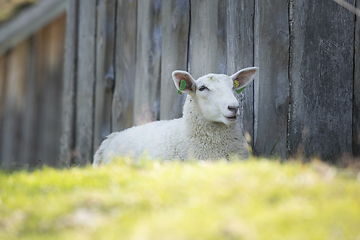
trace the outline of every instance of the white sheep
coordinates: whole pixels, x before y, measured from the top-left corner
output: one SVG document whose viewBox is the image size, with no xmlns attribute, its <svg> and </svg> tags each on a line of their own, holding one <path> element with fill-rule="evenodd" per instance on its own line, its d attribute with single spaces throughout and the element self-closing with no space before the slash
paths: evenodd
<svg viewBox="0 0 360 240">
<path fill-rule="evenodd" d="M 172 75 L 176 88 L 180 91 L 188 94 L 183 111 L 183 117 L 178 119 L 157 121 L 130 128 L 123 131 L 110 134 L 102 143 L 95 155 L 93 165 L 95 167 L 107 163 L 117 155 L 130 155 L 137 158 L 146 151 L 152 159 L 178 159 L 182 160 L 187 158 L 206 159 L 210 160 L 229 157 L 230 155 L 235 154 L 242 158 L 248 157 L 248 147 L 241 130 L 239 124 L 235 124 L 239 115 L 239 104 L 235 96 L 235 91 L 240 89 L 251 83 L 259 69 L 255 67 L 243 69 L 231 76 L 220 74 L 209 74 L 202 77 L 195 81 L 189 73 L 184 71 L 174 71 Z"/>
</svg>

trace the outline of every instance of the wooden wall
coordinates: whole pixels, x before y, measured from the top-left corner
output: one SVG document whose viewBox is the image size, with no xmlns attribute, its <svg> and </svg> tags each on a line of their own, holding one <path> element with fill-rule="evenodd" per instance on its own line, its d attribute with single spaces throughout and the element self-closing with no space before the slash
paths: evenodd
<svg viewBox="0 0 360 240">
<path fill-rule="evenodd" d="M 292 153 L 301 145 L 306 157 L 317 151 L 325 159 L 333 159 L 345 152 L 352 153 L 353 113 L 354 84 L 360 79 L 354 77 L 354 65 L 355 30 L 355 16 L 332 1 L 308 1 L 302 0 L 292 2 L 292 27 L 290 76 L 291 88 L 291 105 L 289 129 L 289 148 Z M 354 5 L 356 1 L 352 0 L 350 3 Z M 358 93 L 354 97 L 360 97 Z"/>
<path fill-rule="evenodd" d="M 355 38 L 354 43 L 355 41 L 354 47 L 355 45 L 354 64 L 355 68 L 354 70 L 353 101 L 353 118 L 352 141 L 353 154 L 360 157 L 360 66 L 360 17 L 358 14 L 355 19 Z M 360 0 L 356 0 L 356 7 L 360 9 Z"/>
<path fill-rule="evenodd" d="M 0 166 L 7 168 L 30 167 L 38 167 L 44 164 L 51 165 L 57 165 L 59 157 L 59 150 L 61 130 L 61 98 L 64 53 L 64 35 L 66 24 L 66 17 L 64 13 L 63 15 L 56 19 L 26 40 L 18 44 L 4 54 L 0 56 Z"/>
<path fill-rule="evenodd" d="M 359 23 L 354 14 L 332 1 L 290 0 L 246 0 L 242 1 L 228 0 L 224 1 L 186 0 L 116 0 L 104 1 L 70 0 L 68 7 L 68 23 L 65 68 L 63 108 L 63 124 L 60 161 L 65 167 L 72 164 L 81 165 L 92 162 L 92 156 L 103 139 L 111 132 L 155 120 L 180 117 L 185 96 L 177 95 L 171 79 L 171 72 L 176 69 L 187 70 L 196 78 L 210 72 L 231 74 L 244 67 L 257 66 L 261 69 L 255 81 L 239 96 L 242 112 L 240 125 L 251 136 L 253 151 L 258 155 L 286 158 L 299 153 L 307 156 L 318 155 L 329 161 L 334 161 L 346 153 L 360 154 L 360 144 L 359 37 Z M 355 5 L 355 0 L 349 0 L 351 4 Z"/>
<path fill-rule="evenodd" d="M 240 125 L 250 136 L 254 154 L 284 158 L 300 154 L 306 157 L 317 155 L 328 161 L 335 161 L 347 153 L 359 156 L 360 150 L 360 18 L 332 1 L 289 0 L 240 0 L 67 0 L 67 17 L 62 16 L 38 32 L 0 56 L 0 164 L 4 167 L 40 166 L 44 164 L 66 167 L 91 163 L 93 155 L 103 139 L 111 132 L 155 120 L 181 117 L 185 95 L 178 95 L 171 78 L 171 72 L 175 70 L 187 70 L 196 78 L 210 72 L 232 74 L 242 68 L 258 65 L 260 71 L 253 84 L 238 96 L 241 107 Z M 349 0 L 350 4 L 360 7 L 360 0 Z"/>
</svg>

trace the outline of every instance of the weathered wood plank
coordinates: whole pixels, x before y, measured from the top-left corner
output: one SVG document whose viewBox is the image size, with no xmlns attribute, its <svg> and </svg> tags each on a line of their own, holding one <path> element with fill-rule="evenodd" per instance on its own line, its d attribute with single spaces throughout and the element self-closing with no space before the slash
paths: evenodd
<svg viewBox="0 0 360 240">
<path fill-rule="evenodd" d="M 113 89 L 115 80 L 114 71 L 115 24 L 116 0 L 101 0 L 98 2 L 97 13 L 98 14 L 97 21 L 97 45 L 96 79 L 95 115 L 94 124 L 94 151 L 96 151 L 106 136 L 110 134 L 111 130 L 111 123 L 112 101 Z"/>
<path fill-rule="evenodd" d="M 162 12 L 163 12 L 162 25 L 162 45 L 161 80 L 161 98 L 160 119 L 170 119 L 182 117 L 183 104 L 187 94 L 178 95 L 172 79 L 171 75 L 174 70 L 187 70 L 187 63 L 190 22 L 190 4 L 188 0 L 172 0 L 170 1 L 164 1 Z"/>
<path fill-rule="evenodd" d="M 354 15 L 334 2 L 330 1 L 320 1 L 298 0 L 292 2 L 292 33 L 290 78 L 291 76 L 291 109 L 289 131 L 289 148 L 291 155 L 303 149 L 305 157 L 316 154 L 320 155 L 323 159 L 331 161 L 340 157 L 344 153 L 352 153 L 352 112 L 353 86 L 354 22 Z M 349 2 L 354 5 L 354 0 Z"/>
<path fill-rule="evenodd" d="M 21 125 L 22 141 L 21 151 L 19 151 L 19 158 L 17 159 L 19 166 L 24 167 L 29 167 L 30 163 L 35 162 L 36 160 L 36 151 L 35 144 L 39 139 L 38 129 L 36 127 L 36 122 L 40 120 L 40 117 L 36 114 L 38 114 L 38 105 L 36 101 L 37 89 L 37 50 L 36 41 L 35 37 L 31 37 L 28 41 L 28 44 L 26 64 L 25 90 L 23 116 L 23 120 Z"/>
<path fill-rule="evenodd" d="M 258 80 L 255 81 L 254 102 L 255 115 L 254 124 L 254 153 L 268 156 L 285 158 L 287 149 L 287 121 L 289 101 L 289 84 L 288 73 L 289 49 L 288 0 L 283 0 L 277 1 L 272 0 L 268 1 L 256 1 L 255 5 L 256 7 L 256 35 L 255 44 L 257 44 L 255 51 L 258 55 L 254 64 L 260 68 Z"/>
<path fill-rule="evenodd" d="M 77 81 L 76 111 L 77 115 L 76 120 L 76 145 L 77 157 L 75 160 L 75 165 L 84 165 L 91 162 L 93 154 L 93 140 L 94 106 L 95 87 L 96 65 L 96 0 L 79 0 L 79 14 L 78 49 L 78 67 L 77 72 L 78 76 Z"/>
<path fill-rule="evenodd" d="M 54 115 L 52 119 L 52 126 L 49 127 L 53 129 L 53 135 L 56 139 L 54 140 L 50 157 L 49 162 L 52 166 L 58 166 L 59 162 L 60 145 L 61 131 L 61 114 L 60 110 L 62 105 L 62 94 L 63 78 L 65 41 L 66 23 L 67 14 L 63 14 L 57 19 L 52 23 L 51 41 L 54 43 L 51 46 L 52 50 L 50 55 L 53 60 L 50 62 L 50 66 L 52 82 L 52 88 L 54 92 L 54 105 L 51 107 L 55 108 Z M 51 139 L 51 135 L 48 135 L 49 139 Z"/>
<path fill-rule="evenodd" d="M 252 0 L 241 1 L 233 0 L 227 0 L 227 7 L 227 73 L 230 75 L 243 68 L 254 66 L 254 1 Z M 253 100 L 254 96 L 254 88 L 252 83 L 240 94 L 237 96 L 241 106 L 240 117 L 241 124 L 244 132 L 248 132 L 251 138 L 253 139 L 254 117 L 254 104 Z"/>
<path fill-rule="evenodd" d="M 160 119 L 160 101 L 161 57 L 161 41 L 162 33 L 161 16 L 162 0 L 146 1 L 148 0 L 138 0 L 138 19 L 137 38 L 136 71 L 135 90 L 134 111 L 134 125 L 137 125 Z"/>
<path fill-rule="evenodd" d="M 60 148 L 59 160 L 58 167 L 68 167 L 72 165 L 74 155 L 73 153 L 75 149 L 75 140 L 76 96 L 76 77 L 77 67 L 78 39 L 78 0 L 69 0 L 67 7 L 66 33 L 64 63 L 64 68 L 62 92 L 62 112 L 61 117 L 62 125 L 61 129 Z"/>
<path fill-rule="evenodd" d="M 45 162 L 45 149 L 42 145 L 44 142 L 43 138 L 46 133 L 43 125 L 45 120 L 42 118 L 44 114 L 45 107 L 47 103 L 45 101 L 47 77 L 47 70 L 46 66 L 49 59 L 47 59 L 48 43 L 48 28 L 43 28 L 34 36 L 35 40 L 37 56 L 36 69 L 37 72 L 36 77 L 36 106 L 37 106 L 36 110 L 37 120 L 34 127 L 36 132 L 36 141 L 34 141 L 33 146 L 35 153 L 35 158 L 29 158 L 29 165 L 32 167 L 41 167 Z"/>
<path fill-rule="evenodd" d="M 0 55 L 15 46 L 19 43 L 27 38 L 46 25 L 50 21 L 58 17 L 65 12 L 67 0 L 48 0 L 46 1 L 41 1 L 36 5 L 24 11 L 19 17 L 15 18 L 1 27 L 0 32 Z"/>
<path fill-rule="evenodd" d="M 218 68 L 217 73 L 222 74 L 227 74 L 227 10 L 228 6 L 227 1 L 221 1 L 221 0 L 217 2 L 217 33 L 217 48 L 218 54 L 217 52 L 218 62 Z M 215 2 L 212 4 L 216 4 Z M 228 73 L 231 74 L 233 73 Z"/>
<path fill-rule="evenodd" d="M 360 156 L 360 16 L 356 16 L 355 29 L 355 56 L 354 60 L 355 62 L 354 66 L 355 66 L 354 84 L 354 88 L 353 119 L 353 154 L 356 156 Z M 360 0 L 356 0 L 356 7 L 360 9 Z"/>
<path fill-rule="evenodd" d="M 133 122 L 134 116 L 133 112 L 134 108 L 135 74 L 136 65 L 137 25 L 137 0 L 118 0 L 117 5 L 117 22 L 115 58 L 115 86 L 112 107 L 112 131 L 119 131 L 129 127 L 133 126 Z"/>
<path fill-rule="evenodd" d="M 7 56 L 5 55 L 2 56 L 0 56 L 0 115 L 1 117 L 4 111 L 4 110 L 6 91 L 5 92 L 6 87 L 7 71 L 6 60 L 7 62 Z"/>
<path fill-rule="evenodd" d="M 39 137 L 38 159 L 41 164 L 45 164 L 53 166 L 58 162 L 60 139 L 60 114 L 58 110 L 61 108 L 61 94 L 62 78 L 64 44 L 65 19 L 65 14 L 48 25 L 42 30 L 43 34 L 42 44 L 43 52 L 43 76 L 42 108 L 38 116 L 38 120 L 41 124 L 38 135 Z"/>
<path fill-rule="evenodd" d="M 8 59 L 8 79 L 6 89 L 6 97 L 5 112 L 2 135 L 2 149 L 1 153 L 2 165 L 5 168 L 10 168 L 17 167 L 17 162 L 18 156 L 21 137 L 21 132 L 19 127 L 21 124 L 21 114 L 23 110 L 24 98 L 24 87 L 26 72 L 27 46 L 27 42 L 23 42 L 14 48 L 10 53 Z"/>
<path fill-rule="evenodd" d="M 221 71 L 227 68 L 222 66 L 227 64 L 223 62 L 219 62 L 219 59 L 227 60 L 220 54 L 226 54 L 226 46 L 221 53 L 219 50 L 219 38 L 222 39 L 224 32 L 222 31 L 217 31 L 221 28 L 226 28 L 226 26 L 219 26 L 219 11 L 218 6 L 221 6 L 219 1 L 191 0 L 191 31 L 190 35 L 191 39 L 190 44 L 190 71 L 193 77 L 196 79 L 208 73 L 221 73 Z"/>
<path fill-rule="evenodd" d="M 3 125 L 3 121 L 5 113 L 5 102 L 6 96 L 7 70 L 7 66 L 6 64 L 7 60 L 7 56 L 5 55 L 1 56 L 0 57 L 0 155 L 1 157 L 2 147 L 2 141 Z M 0 166 L 2 166 L 2 159 L 0 156 Z"/>
</svg>

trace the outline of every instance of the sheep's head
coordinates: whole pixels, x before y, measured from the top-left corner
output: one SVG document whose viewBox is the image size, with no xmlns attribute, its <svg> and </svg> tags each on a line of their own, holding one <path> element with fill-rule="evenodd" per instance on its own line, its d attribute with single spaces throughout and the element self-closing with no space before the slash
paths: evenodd
<svg viewBox="0 0 360 240">
<path fill-rule="evenodd" d="M 222 74 L 209 74 L 202 77 L 195 81 L 189 73 L 185 71 L 174 71 L 172 75 L 176 88 L 180 91 L 189 94 L 197 103 L 204 118 L 210 121 L 217 122 L 221 122 L 228 125 L 236 122 L 239 115 L 239 103 L 235 97 L 236 91 L 244 87 L 252 82 L 259 69 L 255 67 L 243 69 L 233 75 L 229 76 Z"/>
</svg>

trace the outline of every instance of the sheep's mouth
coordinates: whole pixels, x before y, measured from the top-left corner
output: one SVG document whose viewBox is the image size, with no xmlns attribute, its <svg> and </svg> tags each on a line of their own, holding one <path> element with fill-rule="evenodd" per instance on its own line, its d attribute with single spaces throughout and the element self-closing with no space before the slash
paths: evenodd
<svg viewBox="0 0 360 240">
<path fill-rule="evenodd" d="M 237 116 L 235 115 L 233 116 L 229 116 L 231 117 L 224 116 L 227 120 L 232 121 L 236 121 L 237 120 Z"/>
</svg>

